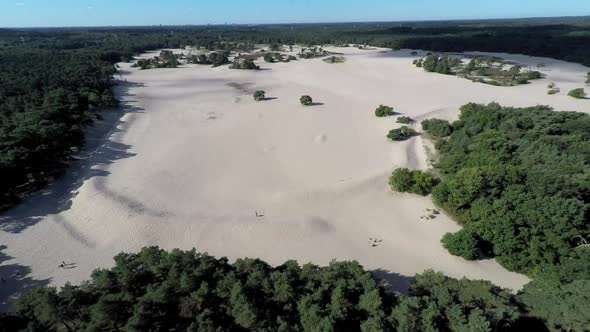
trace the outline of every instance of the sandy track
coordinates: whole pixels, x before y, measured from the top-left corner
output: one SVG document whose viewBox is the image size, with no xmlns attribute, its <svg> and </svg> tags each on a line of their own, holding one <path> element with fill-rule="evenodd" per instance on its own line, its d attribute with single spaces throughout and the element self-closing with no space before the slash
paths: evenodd
<svg viewBox="0 0 590 332">
<path fill-rule="evenodd" d="M 506 88 L 477 84 L 454 77 L 426 73 L 413 66 L 409 51 L 391 52 L 339 49 L 348 58 L 344 64 L 327 64 L 318 59 L 281 64 L 263 64 L 268 70 L 257 72 L 193 66 L 183 68 L 139 71 L 122 64 L 125 81 L 117 88 L 125 107 L 124 112 L 115 112 L 93 131 L 90 150 L 61 180 L 0 217 L 1 269 L 9 284 L 0 291 L 0 298 L 6 300 L 28 287 L 49 283 L 56 285 L 84 280 L 96 267 L 109 267 L 115 254 L 151 245 L 197 249 L 232 258 L 248 256 L 279 263 L 289 259 L 324 264 L 333 259 L 357 259 L 396 289 L 403 289 L 409 283 L 406 277 L 430 268 L 458 277 L 484 278 L 506 287 L 519 288 L 528 280 L 523 276 L 506 271 L 493 261 L 468 262 L 446 253 L 439 241 L 443 233 L 459 229 L 446 215 L 426 222 L 419 218 L 434 207 L 429 198 L 394 193 L 387 189 L 387 178 L 394 167 L 426 168 L 428 163 L 420 136 L 397 144 L 386 140 L 387 131 L 398 126 L 392 118 L 376 119 L 372 112 L 379 103 L 394 105 L 398 112 L 419 119 L 435 116 L 450 119 L 456 117 L 458 107 L 467 102 L 500 102 L 505 105 L 524 106 L 548 104 L 559 110 L 588 111 L 588 102 L 564 96 L 569 89 L 583 86 L 585 67 L 553 60 L 516 56 L 519 61 L 533 65 L 544 62 L 547 79 L 524 86 Z M 262 88 L 272 100 L 256 103 L 246 92 Z M 323 105 L 306 108 L 299 105 L 298 98 L 307 93 Z M 545 86 L 552 80 L 563 90 L 559 96 L 547 96 Z M 76 264 L 76 268 L 66 270 L 56 267 L 62 260 Z M 372 247 L 369 238 L 384 239 L 378 247 Z"/>
</svg>

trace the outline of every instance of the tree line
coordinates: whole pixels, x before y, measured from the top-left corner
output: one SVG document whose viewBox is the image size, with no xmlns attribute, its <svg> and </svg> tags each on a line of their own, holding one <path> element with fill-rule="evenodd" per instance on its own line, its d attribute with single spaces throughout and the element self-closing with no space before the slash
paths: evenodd
<svg viewBox="0 0 590 332">
<path fill-rule="evenodd" d="M 258 259 L 239 259 L 232 264 L 225 258 L 217 258 L 193 251 L 172 250 L 168 252 L 156 247 L 147 247 L 135 254 L 121 253 L 115 257 L 115 266 L 109 269 L 98 269 L 92 273 L 91 279 L 78 286 L 68 284 L 60 289 L 45 287 L 36 289 L 20 298 L 11 313 L 0 317 L 0 330 L 13 331 L 320 331 L 480 331 L 517 330 L 522 327 L 543 328 L 539 321 L 529 316 L 519 297 L 486 281 L 457 280 L 432 271 L 427 271 L 413 277 L 408 295 L 387 292 L 372 275 L 355 261 L 334 262 L 322 267 L 311 264 L 300 265 L 295 261 L 289 261 L 274 267 Z"/>
</svg>

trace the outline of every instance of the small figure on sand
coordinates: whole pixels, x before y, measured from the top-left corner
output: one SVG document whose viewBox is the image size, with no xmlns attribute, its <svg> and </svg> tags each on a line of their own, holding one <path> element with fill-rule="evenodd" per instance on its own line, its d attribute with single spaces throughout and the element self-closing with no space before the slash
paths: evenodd
<svg viewBox="0 0 590 332">
<path fill-rule="evenodd" d="M 377 247 L 378 245 L 378 243 L 380 243 L 384 240 L 380 239 L 374 238 L 369 238 L 370 241 L 372 241 L 372 247 Z"/>
</svg>

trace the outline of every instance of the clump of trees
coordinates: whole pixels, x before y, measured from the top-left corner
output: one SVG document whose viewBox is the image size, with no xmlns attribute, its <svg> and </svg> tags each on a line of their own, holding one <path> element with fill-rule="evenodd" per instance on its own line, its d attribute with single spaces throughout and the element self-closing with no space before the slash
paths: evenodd
<svg viewBox="0 0 590 332">
<path fill-rule="evenodd" d="M 257 90 L 253 95 L 253 97 L 255 101 L 261 101 L 265 100 L 265 91 L 261 90 Z"/>
<path fill-rule="evenodd" d="M 458 233 L 445 239 L 445 245 L 466 258 L 473 258 L 476 251 L 494 257 L 507 268 L 534 276 L 544 275 L 550 266 L 560 266 L 564 260 L 577 255 L 574 237 L 579 236 L 587 237 L 590 232 L 587 222 L 590 199 L 585 178 L 588 168 L 586 160 L 590 160 L 590 118 L 587 114 L 571 112 L 554 112 L 549 108 L 540 106 L 522 109 L 505 107 L 495 104 L 484 105 L 468 104 L 461 108 L 459 120 L 455 122 L 449 139 L 436 145 L 441 157 L 435 167 L 443 180 L 432 191 L 434 201 L 455 216 L 465 228 Z"/>
<path fill-rule="evenodd" d="M 533 80 L 542 78 L 542 74 L 538 71 L 527 70 L 523 71 L 521 65 L 513 64 L 498 57 L 483 56 L 469 57 L 472 59 L 465 65 L 461 58 L 446 56 L 448 55 L 430 54 L 421 59 L 417 59 L 413 61 L 416 66 L 422 68 L 426 71 L 449 75 L 457 75 L 471 80 L 476 82 L 499 86 L 510 86 L 529 83 L 529 80 Z M 512 64 L 509 69 L 505 69 L 504 66 Z"/>
<path fill-rule="evenodd" d="M 387 136 L 387 138 L 388 138 L 395 141 L 402 141 L 412 137 L 412 136 L 416 135 L 416 131 L 413 129 L 407 126 L 402 126 L 402 127 L 391 130 L 390 131 Z"/>
<path fill-rule="evenodd" d="M 568 96 L 579 99 L 584 99 L 586 98 L 586 94 L 584 89 L 582 88 L 576 88 L 578 89 L 574 89 L 568 92 Z"/>
<path fill-rule="evenodd" d="M 300 101 L 301 105 L 306 106 L 311 106 L 313 105 L 313 101 L 312 97 L 308 95 L 303 95 L 305 96 L 301 96 Z"/>
<path fill-rule="evenodd" d="M 453 128 L 449 122 L 444 120 L 438 119 L 428 119 L 421 122 L 422 130 L 423 130 L 430 135 L 437 138 L 447 137 L 452 134 Z"/>
<path fill-rule="evenodd" d="M 429 172 L 418 170 L 412 170 L 405 168 L 395 169 L 389 179 L 389 184 L 392 190 L 400 192 L 407 192 L 425 196 L 426 195 L 430 194 L 437 181 L 436 177 Z"/>
<path fill-rule="evenodd" d="M 396 122 L 399 123 L 406 124 L 410 124 L 414 123 L 414 121 L 411 117 L 405 116 L 401 116 L 397 118 Z"/>
<path fill-rule="evenodd" d="M 506 330 L 517 326 L 526 313 L 521 310 L 518 297 L 486 281 L 457 280 L 432 271 L 416 275 L 411 284 L 408 295 L 397 295 L 385 292 L 371 274 L 356 262 L 333 262 L 324 267 L 308 264 L 301 266 L 296 261 L 289 261 L 274 267 L 258 259 L 239 259 L 232 264 L 225 258 L 218 259 L 195 251 L 174 250 L 167 252 L 156 247 L 148 247 L 135 254 L 122 253 L 115 257 L 115 266 L 109 269 L 100 269 L 93 272 L 90 279 L 79 286 L 67 284 L 59 290 L 52 287 L 38 288 L 20 298 L 9 315 L 0 317 L 0 326 L 7 331 L 33 330 L 38 331 L 297 331 L 423 331 L 431 330 L 482 331 Z"/>
<path fill-rule="evenodd" d="M 375 110 L 375 116 L 380 117 L 384 117 L 391 116 L 395 114 L 394 109 L 393 107 L 384 105 L 379 105 Z"/>
<path fill-rule="evenodd" d="M 138 67 L 143 70 L 147 69 L 156 68 L 174 68 L 178 67 L 179 63 L 179 59 L 180 55 L 175 55 L 172 51 L 168 50 L 161 50 L 160 55 L 153 58 L 147 59 L 141 59 L 131 66 L 134 67 Z"/>
<path fill-rule="evenodd" d="M 211 52 L 208 54 L 191 55 L 187 56 L 187 63 L 197 64 L 204 65 L 211 65 L 214 67 L 216 67 L 230 63 L 228 58 L 229 54 L 228 50 L 223 52 Z"/>
<path fill-rule="evenodd" d="M 230 66 L 231 69 L 252 70 L 260 70 L 260 66 L 256 65 L 252 59 L 244 59 L 236 58 Z"/>
<path fill-rule="evenodd" d="M 449 75 L 454 75 L 457 67 L 461 65 L 461 60 L 458 58 L 453 58 L 445 55 L 431 54 L 420 60 L 416 62 L 416 66 L 424 68 L 425 71 L 432 72 Z"/>
</svg>

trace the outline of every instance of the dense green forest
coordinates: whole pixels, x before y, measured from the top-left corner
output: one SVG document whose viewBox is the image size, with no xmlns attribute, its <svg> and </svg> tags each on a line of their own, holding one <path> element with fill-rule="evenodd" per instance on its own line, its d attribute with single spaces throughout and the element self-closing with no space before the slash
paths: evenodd
<svg viewBox="0 0 590 332">
<path fill-rule="evenodd" d="M 522 326 L 543 328 L 536 319 L 529 318 L 519 297 L 486 281 L 455 280 L 429 270 L 413 278 L 408 296 L 385 292 L 372 275 L 356 262 L 333 262 L 323 268 L 310 264 L 300 266 L 295 260 L 273 267 L 258 259 L 240 259 L 231 265 L 225 258 L 219 259 L 192 251 L 175 250 L 168 252 L 151 246 L 136 254 L 118 254 L 114 268 L 95 270 L 90 280 L 79 286 L 66 285 L 59 291 L 53 288 L 39 288 L 19 299 L 12 314 L 0 318 L 0 330 L 59 331 L 352 331 L 480 331 L 517 330 Z"/>
<path fill-rule="evenodd" d="M 434 170 L 440 177 L 440 183 L 432 189 L 433 200 L 442 207 L 464 226 L 461 231 L 443 236 L 442 243 L 451 253 L 471 260 L 489 257 L 493 257 L 510 270 L 522 272 L 534 278 L 523 290 L 522 300 L 534 315 L 545 318 L 552 327 L 567 326 L 572 330 L 587 330 L 590 326 L 590 234 L 590 116 L 584 113 L 570 112 L 555 112 L 544 106 L 525 108 L 502 107 L 493 103 L 488 105 L 468 104 L 462 107 L 458 120 L 450 124 L 442 120 L 427 120 L 422 123 L 423 128 L 435 141 L 439 157 Z M 396 170 L 389 182 L 396 191 L 415 192 L 416 175 L 408 170 Z"/>
</svg>

